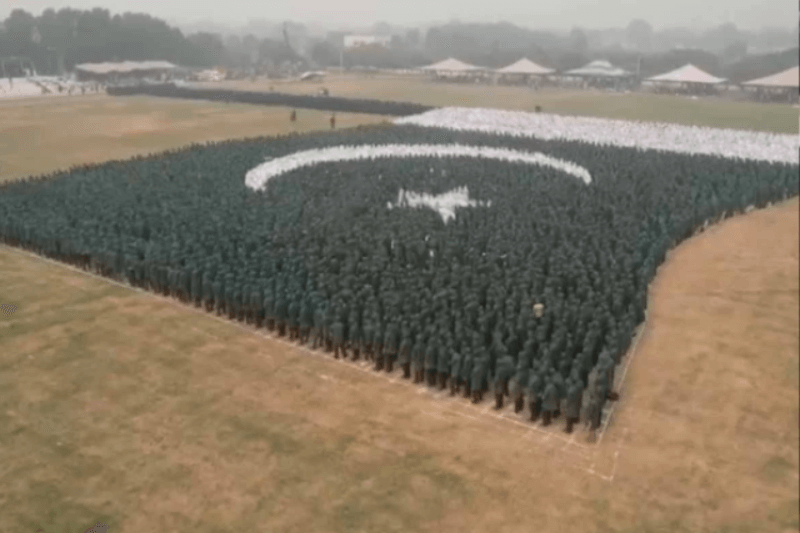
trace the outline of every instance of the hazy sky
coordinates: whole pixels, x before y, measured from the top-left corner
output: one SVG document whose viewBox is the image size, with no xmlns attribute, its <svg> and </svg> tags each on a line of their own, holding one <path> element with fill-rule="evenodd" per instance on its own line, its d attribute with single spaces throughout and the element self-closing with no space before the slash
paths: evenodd
<svg viewBox="0 0 800 533">
<path fill-rule="evenodd" d="M 200 0 L 189 2 L 185 0 L 0 0 L 0 17 L 5 18 L 12 9 L 22 8 L 37 15 L 47 8 L 70 7 L 84 9 L 100 6 L 108 9 L 113 13 L 128 11 L 143 12 L 169 20 L 188 22 L 209 19 L 222 24 L 238 25 L 253 17 L 273 21 L 290 20 L 319 23 L 325 26 L 344 25 L 367 25 L 380 21 L 401 25 L 414 25 L 457 18 L 463 22 L 486 22 L 509 21 L 526 27 L 546 29 L 568 29 L 574 25 L 593 28 L 624 27 L 632 18 L 643 17 L 657 29 L 670 26 L 710 27 L 726 22 L 732 22 L 741 28 L 756 29 L 766 26 L 784 27 L 798 22 L 797 8 L 792 0 L 484 0 L 270 0 Z"/>
</svg>

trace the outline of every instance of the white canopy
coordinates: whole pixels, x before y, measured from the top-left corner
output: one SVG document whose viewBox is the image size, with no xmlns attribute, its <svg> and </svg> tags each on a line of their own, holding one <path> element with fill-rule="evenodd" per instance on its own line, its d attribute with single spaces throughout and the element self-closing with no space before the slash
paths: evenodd
<svg viewBox="0 0 800 533">
<path fill-rule="evenodd" d="M 516 62 L 503 68 L 497 70 L 497 73 L 504 74 L 525 74 L 540 75 L 552 73 L 554 70 L 543 67 L 531 61 L 526 58 L 522 58 Z"/>
<path fill-rule="evenodd" d="M 649 78 L 645 81 L 660 82 L 694 83 L 709 84 L 715 84 L 723 82 L 726 79 L 713 76 L 691 64 L 688 64 L 675 70 Z"/>
<path fill-rule="evenodd" d="M 797 89 L 800 85 L 800 67 L 794 67 L 782 72 L 769 76 L 745 82 L 741 85 L 784 88 L 796 87 Z"/>
<path fill-rule="evenodd" d="M 87 63 L 76 65 L 75 68 L 82 71 L 98 74 L 106 74 L 114 72 L 124 73 L 136 71 L 151 70 L 170 70 L 176 68 L 176 65 L 166 61 L 141 61 L 139 62 L 127 61 L 115 63 L 110 62 L 102 63 Z"/>
<path fill-rule="evenodd" d="M 483 67 L 473 66 L 453 58 L 449 58 L 442 61 L 425 67 L 421 67 L 421 70 L 428 71 L 436 71 L 459 72 L 480 71 L 485 70 Z"/>
<path fill-rule="evenodd" d="M 609 61 L 603 60 L 596 60 L 591 62 L 583 67 L 565 72 L 564 75 L 571 76 L 604 77 L 623 77 L 631 75 L 630 72 L 620 68 L 614 67 Z"/>
</svg>

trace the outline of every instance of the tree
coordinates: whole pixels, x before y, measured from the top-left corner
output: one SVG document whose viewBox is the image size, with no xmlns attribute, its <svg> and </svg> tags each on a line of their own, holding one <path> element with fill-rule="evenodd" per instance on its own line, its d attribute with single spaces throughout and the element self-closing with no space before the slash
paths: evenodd
<svg viewBox="0 0 800 533">
<path fill-rule="evenodd" d="M 201 66 L 212 66 L 221 64 L 224 60 L 225 54 L 225 48 L 219 35 L 203 32 L 199 32 L 187 37 L 187 42 L 189 45 L 185 59 L 186 63 L 190 65 Z"/>
<path fill-rule="evenodd" d="M 588 51 L 588 40 L 585 33 L 582 29 L 576 27 L 571 30 L 568 40 L 569 44 L 569 49 L 575 53 L 584 54 Z"/>
<path fill-rule="evenodd" d="M 414 29 L 406 32 L 405 39 L 406 46 L 410 48 L 417 48 L 420 44 L 420 33 L 418 29 Z"/>
<path fill-rule="evenodd" d="M 748 45 L 746 41 L 742 39 L 736 41 L 727 45 L 723 51 L 722 55 L 726 63 L 731 63 L 739 60 L 743 58 L 747 55 Z"/>
<path fill-rule="evenodd" d="M 390 39 L 390 48 L 394 50 L 405 49 L 406 44 L 402 36 L 398 35 L 392 35 Z"/>
<path fill-rule="evenodd" d="M 14 9 L 4 23 L 10 46 L 10 55 L 22 55 L 33 43 L 32 38 L 34 29 L 36 25 L 36 20 L 33 16 L 21 9 Z"/>
<path fill-rule="evenodd" d="M 340 62 L 340 52 L 332 45 L 326 41 L 319 41 L 314 44 L 311 49 L 311 59 L 318 64 L 325 67 L 332 66 L 338 66 Z"/>
<path fill-rule="evenodd" d="M 642 19 L 633 19 L 626 28 L 626 41 L 640 51 L 648 51 L 651 49 L 654 31 L 651 25 L 646 21 Z"/>
</svg>

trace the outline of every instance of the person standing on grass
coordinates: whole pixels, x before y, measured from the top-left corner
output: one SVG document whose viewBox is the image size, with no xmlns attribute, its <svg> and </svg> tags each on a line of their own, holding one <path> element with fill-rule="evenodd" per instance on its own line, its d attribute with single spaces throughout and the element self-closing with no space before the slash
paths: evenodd
<svg viewBox="0 0 800 533">
<path fill-rule="evenodd" d="M 403 323 L 400 345 L 398 351 L 398 363 L 402 370 L 404 379 L 410 379 L 411 347 L 412 342 L 411 339 L 411 331 L 407 323 Z"/>
<path fill-rule="evenodd" d="M 347 330 L 348 344 L 352 352 L 352 360 L 358 360 L 360 355 L 361 345 L 363 336 L 359 319 L 359 313 L 357 309 L 353 307 L 348 317 L 348 325 Z"/>
<path fill-rule="evenodd" d="M 332 328 L 337 319 L 336 307 L 336 303 L 335 301 L 328 304 L 326 311 L 324 330 L 324 340 L 325 352 L 330 353 L 333 349 L 333 333 Z"/>
<path fill-rule="evenodd" d="M 524 354 L 522 352 L 518 358 L 518 362 L 514 376 L 511 379 L 509 389 L 511 398 L 514 400 L 514 412 L 518 413 L 522 411 L 524 407 L 524 389 L 527 385 L 529 377 L 529 360 L 526 359 Z"/>
<path fill-rule="evenodd" d="M 335 115 L 336 114 L 332 113 L 330 119 L 330 121 L 331 129 L 335 129 L 335 121 L 336 123 Z"/>
<path fill-rule="evenodd" d="M 475 361 L 473 367 L 472 381 L 471 386 L 473 398 L 473 403 L 479 403 L 483 398 L 483 393 L 486 387 L 486 381 L 489 376 L 489 367 L 490 361 L 488 351 L 484 348 L 479 348 L 479 356 Z"/>
<path fill-rule="evenodd" d="M 297 294 L 293 292 L 289 295 L 287 309 L 287 319 L 289 334 L 289 340 L 292 341 L 299 337 L 298 325 L 299 321 L 299 315 L 300 311 L 297 299 Z"/>
<path fill-rule="evenodd" d="M 331 327 L 331 333 L 334 355 L 335 359 L 339 359 L 341 350 L 343 359 L 347 357 L 343 345 L 344 339 L 344 325 L 338 316 L 337 316 Z"/>
<path fill-rule="evenodd" d="M 425 340 L 422 333 L 418 333 L 411 351 L 411 357 L 413 376 L 413 382 L 416 384 L 420 383 L 423 379 L 424 367 L 424 352 Z"/>
<path fill-rule="evenodd" d="M 596 367 L 596 374 L 595 383 L 598 384 L 603 381 L 605 391 L 607 389 L 607 399 L 612 399 L 612 395 L 611 393 L 613 385 L 615 363 L 606 349 L 600 355 Z"/>
<path fill-rule="evenodd" d="M 558 398 L 556 386 L 552 380 L 548 379 L 542 395 L 542 425 L 546 426 L 550 425 L 553 412 L 556 410 Z"/>
<path fill-rule="evenodd" d="M 587 418 L 586 423 L 589 424 L 589 428 L 590 434 L 588 440 L 590 442 L 596 442 L 596 432 L 601 424 L 603 404 L 604 404 L 605 400 L 604 396 L 605 392 L 595 387 L 590 394 L 590 398 L 586 414 Z"/>
<path fill-rule="evenodd" d="M 567 392 L 565 413 L 566 415 L 566 433 L 572 433 L 574 424 L 579 422 L 580 412 L 582 404 L 583 395 L 582 394 L 582 383 L 570 380 Z"/>
<path fill-rule="evenodd" d="M 373 356 L 372 351 L 372 345 L 374 334 L 374 319 L 370 316 L 364 316 L 361 346 L 361 351 L 364 355 L 365 360 L 371 361 Z"/>
<path fill-rule="evenodd" d="M 397 354 L 397 344 L 398 328 L 396 320 L 393 320 L 388 323 L 385 331 L 383 344 L 384 350 L 383 349 L 384 357 L 384 367 L 387 372 L 391 372 L 393 369 L 393 364 Z"/>
<path fill-rule="evenodd" d="M 514 359 L 508 355 L 503 355 L 497 362 L 496 374 L 493 386 L 496 402 L 495 409 L 502 409 L 504 396 L 508 393 L 508 382 L 515 372 Z"/>
<path fill-rule="evenodd" d="M 560 414 L 561 400 L 566 397 L 567 387 L 562 375 L 557 371 L 553 371 L 552 377 L 551 379 L 556 389 L 556 404 L 555 408 L 553 412 L 553 419 L 558 418 Z"/>
<path fill-rule="evenodd" d="M 379 371 L 383 369 L 383 352 L 384 328 L 379 318 L 376 316 L 373 333 L 372 348 L 373 359 L 375 363 L 374 370 Z"/>
<path fill-rule="evenodd" d="M 538 371 L 535 370 L 531 372 L 527 385 L 528 399 L 530 411 L 530 419 L 533 423 L 538 420 L 541 410 L 542 399 L 541 394 L 542 393 L 544 384 Z"/>
<path fill-rule="evenodd" d="M 464 398 L 469 398 L 471 394 L 471 377 L 473 366 L 473 352 L 465 342 L 462 349 L 463 351 L 463 357 L 459 374 L 460 384 L 464 384 L 464 390 L 463 394 Z"/>
<path fill-rule="evenodd" d="M 297 115 L 296 110 L 292 110 L 291 114 L 290 115 L 290 122 L 294 123 L 295 121 L 296 123 Z"/>
<path fill-rule="evenodd" d="M 324 303 L 320 302 L 317 303 L 314 312 L 314 321 L 312 350 L 316 350 L 319 346 L 324 346 L 324 334 L 326 311 Z"/>
<path fill-rule="evenodd" d="M 424 363 L 425 373 L 425 381 L 427 385 L 431 386 L 435 384 L 437 365 L 437 359 L 438 351 L 437 338 L 435 334 L 431 334 L 428 339 L 428 342 L 425 349 Z"/>
<path fill-rule="evenodd" d="M 454 396 L 460 391 L 460 376 L 463 356 L 462 355 L 461 350 L 453 346 L 450 361 L 450 396 Z"/>
<path fill-rule="evenodd" d="M 314 322 L 314 309 L 312 303 L 312 299 L 309 297 L 304 297 L 302 301 L 299 320 L 300 320 L 300 325 L 299 329 L 300 335 L 299 344 L 307 344 L 309 340 L 309 336 Z"/>
</svg>

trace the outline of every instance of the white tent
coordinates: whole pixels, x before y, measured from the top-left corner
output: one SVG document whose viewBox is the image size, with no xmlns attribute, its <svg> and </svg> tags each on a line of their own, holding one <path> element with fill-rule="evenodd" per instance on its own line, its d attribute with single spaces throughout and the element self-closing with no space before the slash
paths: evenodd
<svg viewBox="0 0 800 533">
<path fill-rule="evenodd" d="M 648 78 L 646 81 L 651 82 L 691 83 L 696 84 L 717 84 L 725 81 L 725 79 L 713 76 L 691 64 L 687 65 L 666 73 Z"/>
<path fill-rule="evenodd" d="M 76 65 L 74 69 L 85 72 L 96 74 L 125 73 L 129 73 L 137 71 L 162 70 L 171 70 L 176 68 L 176 65 L 166 61 L 143 61 L 139 62 L 127 61 L 114 63 L 109 62 L 105 63 L 87 63 Z"/>
<path fill-rule="evenodd" d="M 779 73 L 742 83 L 745 86 L 777 88 L 798 88 L 800 85 L 800 67 L 794 67 Z"/>
<path fill-rule="evenodd" d="M 421 67 L 421 70 L 429 72 L 464 73 L 469 72 L 484 71 L 485 68 L 467 64 L 454 58 L 450 58 L 425 67 Z"/>
<path fill-rule="evenodd" d="M 620 78 L 632 75 L 629 71 L 615 67 L 608 61 L 601 60 L 597 60 L 591 62 L 583 67 L 564 72 L 564 76 L 589 77 L 613 77 Z"/>
<path fill-rule="evenodd" d="M 553 73 L 555 70 L 543 67 L 531 61 L 526 58 L 522 58 L 516 62 L 503 68 L 497 70 L 496 72 L 500 74 L 529 75 L 543 75 Z"/>
</svg>

